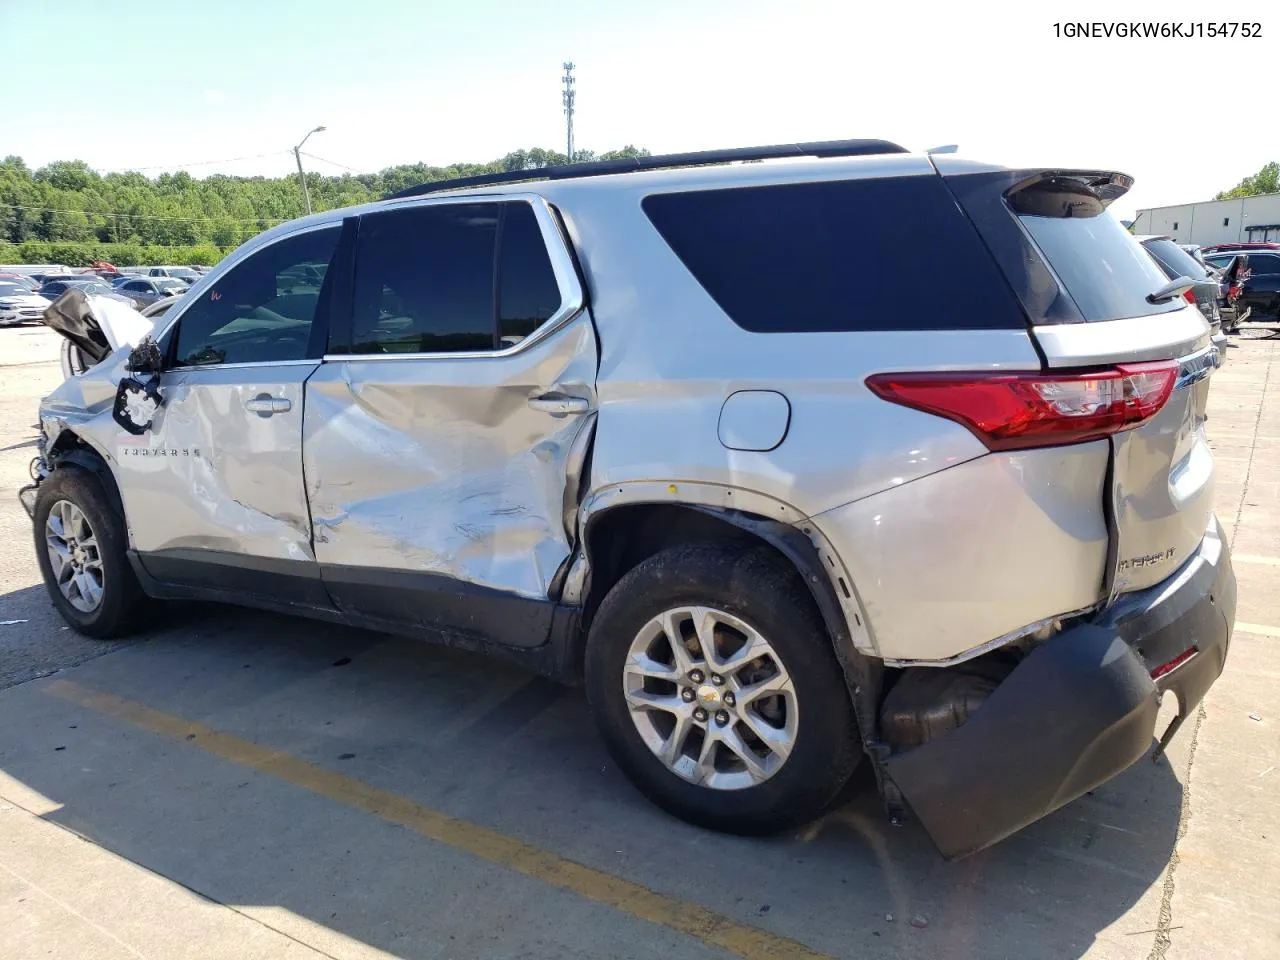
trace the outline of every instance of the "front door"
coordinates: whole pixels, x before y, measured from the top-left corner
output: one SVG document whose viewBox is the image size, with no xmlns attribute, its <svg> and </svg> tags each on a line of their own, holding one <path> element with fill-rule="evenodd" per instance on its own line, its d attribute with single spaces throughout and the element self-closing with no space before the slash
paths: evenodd
<svg viewBox="0 0 1280 960">
<path fill-rule="evenodd" d="M 596 338 L 575 271 L 550 209 L 538 197 L 427 201 L 360 218 L 349 328 L 333 339 L 336 352 L 307 382 L 304 453 L 316 553 L 326 588 L 341 609 L 395 629 L 452 630 L 511 645 L 536 646 L 547 639 L 557 579 L 573 552 L 575 482 L 589 441 L 595 406 Z"/>
<path fill-rule="evenodd" d="M 133 544 L 146 571 L 162 582 L 323 606 L 327 603 L 316 568 L 302 469 L 302 435 L 305 381 L 319 365 L 327 333 L 322 285 L 300 290 L 292 278 L 300 265 L 329 267 L 341 228 L 336 226 L 297 233 L 255 251 L 205 289 L 198 301 L 188 304 L 161 340 L 168 359 L 160 384 L 164 401 L 148 434 L 120 439 L 121 486 Z"/>
</svg>

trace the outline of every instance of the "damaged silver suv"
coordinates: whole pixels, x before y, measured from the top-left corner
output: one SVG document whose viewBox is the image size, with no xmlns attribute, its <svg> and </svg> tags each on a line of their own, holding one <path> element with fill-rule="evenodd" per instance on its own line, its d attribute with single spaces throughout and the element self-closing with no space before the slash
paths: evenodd
<svg viewBox="0 0 1280 960">
<path fill-rule="evenodd" d="M 97 363 L 44 401 L 38 483 L 26 491 L 39 563 L 55 606 L 77 631 L 100 638 L 128 633 L 151 598 L 224 601 L 410 635 L 505 656 L 560 680 L 583 683 L 608 748 L 636 785 L 665 810 L 704 826 L 749 834 L 791 828 L 823 813 L 861 761 L 872 764 L 889 816 L 916 816 L 946 856 L 964 855 L 997 841 L 1114 776 L 1151 747 L 1161 695 L 1175 694 L 1180 724 L 1224 668 L 1236 586 L 1212 504 L 1214 466 L 1202 425 L 1216 355 L 1204 317 L 1105 209 L 1132 181 L 1107 171 L 1017 169 L 909 152 L 884 141 L 842 141 L 586 164 L 424 185 L 376 204 L 320 214 L 267 231 L 229 256 L 160 321 L 153 338 L 112 351 L 83 311 L 60 326 Z"/>
</svg>

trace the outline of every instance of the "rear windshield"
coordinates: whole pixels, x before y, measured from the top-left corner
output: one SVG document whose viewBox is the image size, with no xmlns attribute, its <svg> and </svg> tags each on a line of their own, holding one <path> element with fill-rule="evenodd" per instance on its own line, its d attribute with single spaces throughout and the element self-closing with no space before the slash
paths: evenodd
<svg viewBox="0 0 1280 960">
<path fill-rule="evenodd" d="M 1025 328 L 1026 320 L 1012 292 L 972 226 L 937 175 L 804 183 L 649 195 L 642 209 L 683 264 L 734 323 L 752 333 Z"/>
<path fill-rule="evenodd" d="M 1193 279 L 1201 279 L 1208 275 L 1206 268 L 1197 262 L 1194 257 L 1179 247 L 1174 241 L 1167 239 L 1159 239 L 1143 242 L 1146 248 L 1167 270 L 1171 278 L 1184 276 Z"/>
<path fill-rule="evenodd" d="M 1130 233 L 1106 210 L 1100 200 L 1076 181 L 1048 179 L 1017 192 L 1008 198 L 1011 207 L 1086 321 L 1101 321 L 1179 311 L 1187 305 L 1180 297 L 1161 303 L 1150 303 L 1146 297 L 1166 284 L 1169 280 Z"/>
</svg>

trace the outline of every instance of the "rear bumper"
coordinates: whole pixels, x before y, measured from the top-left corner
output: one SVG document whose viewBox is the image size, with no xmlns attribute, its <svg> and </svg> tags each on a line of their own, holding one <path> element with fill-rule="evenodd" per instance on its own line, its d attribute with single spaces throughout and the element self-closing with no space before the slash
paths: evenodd
<svg viewBox="0 0 1280 960">
<path fill-rule="evenodd" d="M 1151 745 L 1161 695 L 1172 691 L 1180 710 L 1166 737 L 1191 713 L 1224 667 L 1235 612 L 1236 584 L 1222 530 L 1215 519 L 1196 553 L 1173 575 L 1151 589 L 1123 596 L 1099 617 L 1059 633 L 1023 659 L 967 723 L 918 747 L 889 758 L 886 771 L 945 857 L 960 857 L 989 846 L 1110 779 L 1141 757 Z M 1195 653 L 1153 681 L 1152 673 L 1193 648 Z"/>
</svg>

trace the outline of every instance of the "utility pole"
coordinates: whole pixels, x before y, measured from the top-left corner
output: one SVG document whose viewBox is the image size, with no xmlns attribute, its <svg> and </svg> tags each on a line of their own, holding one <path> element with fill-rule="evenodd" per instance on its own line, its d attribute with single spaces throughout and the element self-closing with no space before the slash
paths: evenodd
<svg viewBox="0 0 1280 960">
<path fill-rule="evenodd" d="M 562 80 L 564 87 L 562 101 L 566 118 L 567 157 L 570 164 L 574 161 L 573 117 L 575 96 L 573 71 L 576 66 L 573 62 L 565 61 L 563 67 L 565 72 Z"/>
<path fill-rule="evenodd" d="M 323 125 L 315 128 L 307 133 L 299 144 L 293 148 L 306 208 L 308 216 L 312 213 L 311 203 L 309 193 L 301 160 L 301 148 L 309 137 L 315 133 L 322 132 L 326 129 Z"/>
</svg>

